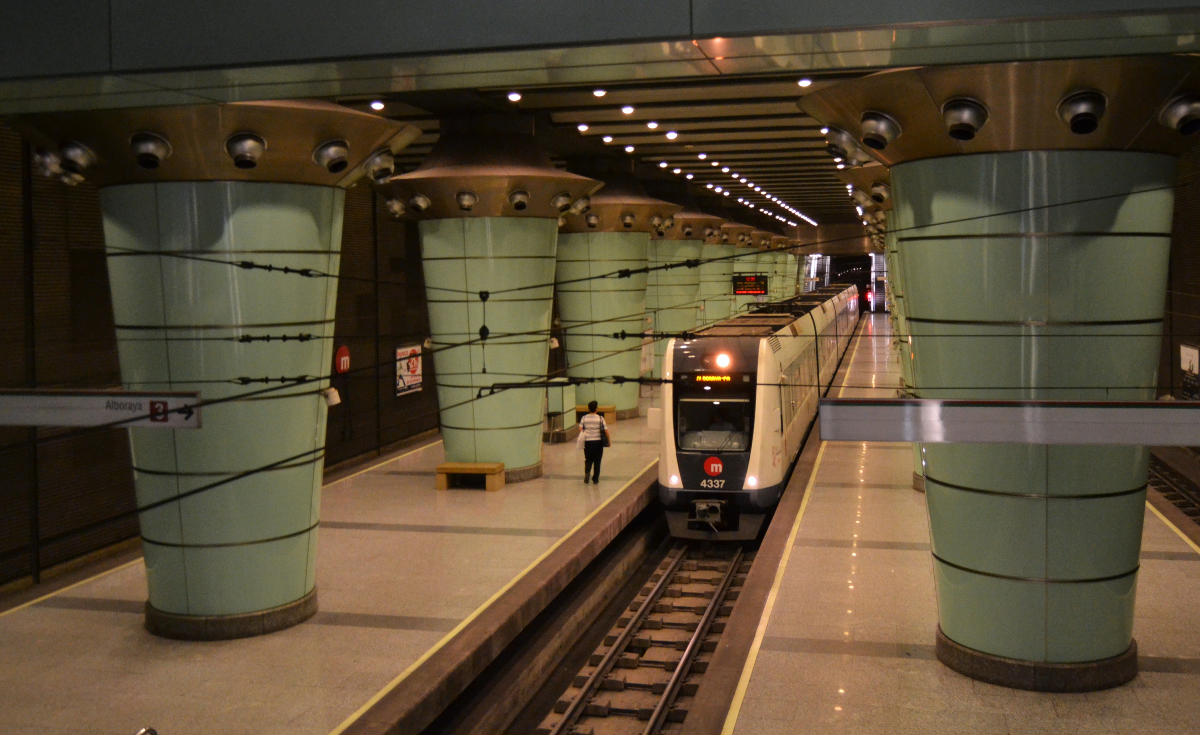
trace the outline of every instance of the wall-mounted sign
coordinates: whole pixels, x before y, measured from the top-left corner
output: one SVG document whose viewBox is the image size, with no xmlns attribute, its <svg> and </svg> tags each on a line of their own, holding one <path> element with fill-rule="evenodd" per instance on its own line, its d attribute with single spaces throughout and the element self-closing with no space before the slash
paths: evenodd
<svg viewBox="0 0 1200 735">
<path fill-rule="evenodd" d="M 768 294 L 768 287 L 767 276 L 762 274 L 734 274 L 732 277 L 733 293 L 736 295 L 764 295 Z"/>
<path fill-rule="evenodd" d="M 1180 344 L 1180 365 L 1182 372 L 1182 381 L 1177 397 L 1183 400 L 1200 400 L 1200 348 L 1194 345 Z"/>
<path fill-rule="evenodd" d="M 1180 347 L 1181 369 L 1186 373 L 1190 373 L 1194 375 L 1200 374 L 1200 348 L 1191 345 L 1181 344 Z"/>
<path fill-rule="evenodd" d="M 34 391 L 0 390 L 0 426 L 98 426 L 107 425 L 178 429 L 200 429 L 199 393 L 159 393 L 38 390 Z"/>
<path fill-rule="evenodd" d="M 396 348 L 396 396 L 420 391 L 422 387 L 422 358 L 420 344 Z"/>
<path fill-rule="evenodd" d="M 350 370 L 351 362 L 351 356 L 348 346 L 342 345 L 335 351 L 334 369 L 337 374 L 345 374 Z"/>
</svg>

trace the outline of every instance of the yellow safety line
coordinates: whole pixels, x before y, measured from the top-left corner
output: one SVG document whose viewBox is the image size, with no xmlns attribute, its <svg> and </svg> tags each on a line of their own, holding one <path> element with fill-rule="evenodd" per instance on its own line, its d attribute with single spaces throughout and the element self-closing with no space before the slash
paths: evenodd
<svg viewBox="0 0 1200 735">
<path fill-rule="evenodd" d="M 810 477 L 805 489 L 801 506 L 791 529 L 786 545 L 764 608 L 732 701 L 730 709 L 722 729 L 722 735 L 732 735 L 756 661 L 778 594 L 787 567 L 790 559 L 791 551 L 807 506 L 823 455 L 826 443 L 822 442 Z"/>
<path fill-rule="evenodd" d="M 1195 553 L 1200 554 L 1200 547 L 1191 539 L 1186 535 L 1174 524 L 1169 520 L 1149 502 L 1147 500 L 1146 506 L 1165 524 L 1191 548 Z"/>
<path fill-rule="evenodd" d="M 805 488 L 802 502 L 792 527 L 762 613 L 728 713 L 722 731 L 722 735 L 732 735 L 744 700 L 757 658 L 790 558 L 792 548 L 813 489 L 827 443 L 822 441 L 808 481 Z M 838 392 L 839 398 L 844 391 L 854 359 L 862 340 L 856 335 L 854 347 L 849 360 L 846 364 L 845 376 Z"/>
<path fill-rule="evenodd" d="M 80 586 L 87 583 L 125 569 L 129 567 L 142 562 L 142 558 L 135 559 L 62 588 L 43 595 L 37 598 L 5 611 L 0 612 L 0 617 L 13 613 L 41 602 L 49 598 Z"/>
<path fill-rule="evenodd" d="M 591 519 L 613 502 L 639 477 L 653 466 L 659 459 L 653 459 L 638 472 L 606 501 L 591 512 L 567 533 L 560 538 L 503 587 L 496 592 L 420 657 L 386 685 L 338 726 L 328 735 L 340 735 L 354 722 L 390 692 L 392 691 L 478 617 L 491 605 L 514 586 Z"/>
<path fill-rule="evenodd" d="M 374 470 L 381 466 L 400 459 L 433 446 L 442 441 L 442 439 L 438 439 L 399 455 L 380 460 L 380 461 L 368 467 L 354 473 L 338 479 L 323 486 L 327 488 Z"/>
</svg>

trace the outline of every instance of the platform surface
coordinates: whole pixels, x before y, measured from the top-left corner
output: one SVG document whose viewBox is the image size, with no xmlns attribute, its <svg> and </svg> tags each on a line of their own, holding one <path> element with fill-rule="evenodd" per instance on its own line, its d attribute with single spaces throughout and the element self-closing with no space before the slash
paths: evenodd
<svg viewBox="0 0 1200 735">
<path fill-rule="evenodd" d="M 1054 694 L 1014 690 L 975 681 L 944 667 L 934 656 L 937 616 L 924 495 L 913 490 L 911 444 L 826 441 L 822 447 L 771 609 L 759 625 L 760 636 L 724 730 L 739 735 L 790 733 L 1131 733 L 1196 732 L 1200 723 L 1200 554 L 1147 505 L 1133 634 L 1139 645 L 1140 675 L 1124 687 L 1084 694 Z M 833 397 L 892 397 L 900 376 L 885 315 L 866 315 Z"/>
<path fill-rule="evenodd" d="M 545 475 L 531 481 L 509 484 L 500 491 L 434 489 L 435 466 L 444 459 L 440 440 L 414 448 L 323 488 L 317 567 L 319 611 L 309 622 L 257 638 L 210 642 L 173 641 L 155 637 L 142 628 L 146 570 L 140 558 L 18 608 L 0 600 L 0 733 L 82 732 L 131 733 L 149 725 L 164 735 L 235 732 L 328 733 L 342 726 L 375 695 L 447 636 L 657 459 L 658 441 L 641 417 L 612 424 L 613 446 L 605 450 L 600 484 L 583 484 L 582 451 L 572 442 L 544 446 Z"/>
</svg>

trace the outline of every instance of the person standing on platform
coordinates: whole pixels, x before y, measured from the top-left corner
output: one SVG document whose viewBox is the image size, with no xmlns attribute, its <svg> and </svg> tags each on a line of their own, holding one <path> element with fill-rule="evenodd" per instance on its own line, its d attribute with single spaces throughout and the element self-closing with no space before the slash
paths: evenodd
<svg viewBox="0 0 1200 735">
<path fill-rule="evenodd" d="M 601 463 L 604 447 L 609 445 L 610 441 L 605 421 L 602 415 L 597 413 L 598 401 L 592 400 L 587 405 L 589 412 L 580 419 L 580 440 L 583 444 L 584 454 L 584 479 L 585 485 L 589 482 L 598 483 Z"/>
</svg>

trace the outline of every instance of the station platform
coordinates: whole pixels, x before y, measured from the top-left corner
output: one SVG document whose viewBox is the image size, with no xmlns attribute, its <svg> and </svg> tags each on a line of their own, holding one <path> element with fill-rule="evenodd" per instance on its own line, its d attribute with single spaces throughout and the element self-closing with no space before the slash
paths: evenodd
<svg viewBox="0 0 1200 735">
<path fill-rule="evenodd" d="M 435 490 L 435 466 L 444 460 L 440 439 L 406 450 L 323 487 L 317 568 L 318 614 L 295 627 L 254 638 L 209 642 L 186 642 L 155 637 L 144 629 L 145 568 L 140 556 L 32 600 L 11 595 L 0 604 L 0 732 L 134 732 L 148 725 L 164 735 L 194 732 L 328 733 L 384 729 L 380 723 L 421 717 L 452 682 L 473 677 L 486 662 L 475 651 L 501 648 L 652 499 L 659 445 L 644 416 L 611 425 L 613 446 L 604 451 L 600 484 L 583 484 L 582 450 L 573 442 L 544 445 L 544 476 L 498 490 Z"/>
<path fill-rule="evenodd" d="M 1015 690 L 975 681 L 947 668 L 935 659 L 936 605 L 924 495 L 912 489 L 912 447 L 906 443 L 823 442 L 805 495 L 724 726 L 725 734 L 794 733 L 963 733 L 1109 732 L 1132 733 L 1195 732 L 1200 715 L 1200 549 L 1147 503 L 1137 595 L 1134 635 L 1138 645 L 1140 674 L 1130 683 L 1113 689 L 1083 694 L 1054 694 Z M 885 315 L 866 315 L 833 394 L 845 397 L 893 397 L 900 376 Z"/>
</svg>

